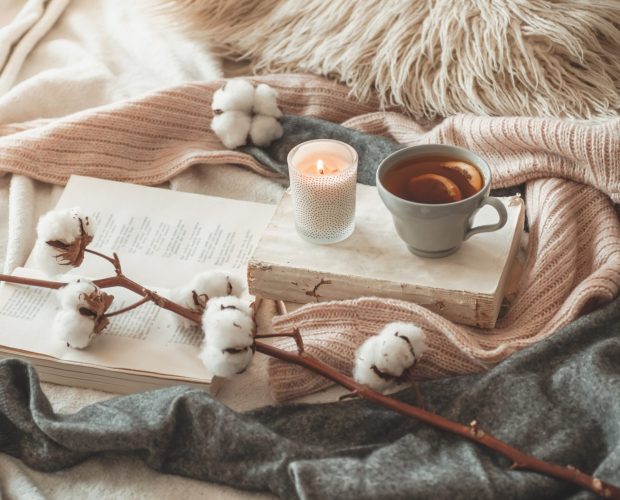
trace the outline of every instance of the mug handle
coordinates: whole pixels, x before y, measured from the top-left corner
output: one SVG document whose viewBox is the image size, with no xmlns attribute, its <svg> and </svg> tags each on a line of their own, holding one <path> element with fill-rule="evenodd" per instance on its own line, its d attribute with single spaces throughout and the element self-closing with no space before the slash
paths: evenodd
<svg viewBox="0 0 620 500">
<path fill-rule="evenodd" d="M 471 227 L 466 231 L 464 239 L 465 240 L 478 233 L 495 231 L 502 228 L 507 223 L 507 212 L 505 206 L 498 198 L 492 197 L 486 197 L 480 207 L 481 208 L 487 204 L 492 206 L 497 212 L 499 216 L 499 221 L 494 224 L 488 224 L 472 228 Z"/>
</svg>

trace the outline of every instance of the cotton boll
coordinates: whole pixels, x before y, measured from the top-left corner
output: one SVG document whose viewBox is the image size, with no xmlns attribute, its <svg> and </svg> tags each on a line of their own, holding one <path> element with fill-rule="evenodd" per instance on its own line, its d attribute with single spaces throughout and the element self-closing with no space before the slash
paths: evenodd
<svg viewBox="0 0 620 500">
<path fill-rule="evenodd" d="M 189 285 L 185 286 L 170 290 L 166 295 L 169 299 L 177 304 L 195 311 L 201 313 L 204 309 L 207 300 L 197 295 L 199 305 L 195 304 L 193 296 L 193 288 Z M 172 312 L 170 312 L 176 322 L 177 322 L 184 327 L 190 327 L 196 324 L 194 321 Z"/>
<path fill-rule="evenodd" d="M 78 279 L 78 280 L 67 285 L 57 290 L 57 296 L 62 308 L 76 311 L 81 307 L 88 306 L 84 297 L 99 289 L 91 281 L 84 279 Z"/>
<path fill-rule="evenodd" d="M 234 296 L 211 297 L 202 318 L 202 326 L 205 337 L 203 348 L 200 354 L 200 358 L 206 367 L 217 376 L 228 377 L 243 371 L 249 366 L 253 353 L 252 348 L 256 326 L 252 317 L 250 304 L 246 301 Z"/>
<path fill-rule="evenodd" d="M 240 111 L 227 111 L 213 117 L 211 128 L 225 146 L 229 149 L 233 149 L 246 144 L 251 124 L 251 119 L 249 115 Z"/>
<path fill-rule="evenodd" d="M 400 377 L 404 371 L 413 365 L 415 361 L 412 351 L 404 338 L 397 335 L 390 335 L 386 336 L 379 336 L 378 354 L 375 359 L 376 361 L 375 365 L 380 372 L 396 377 Z"/>
<path fill-rule="evenodd" d="M 70 309 L 62 309 L 57 312 L 52 325 L 52 332 L 55 337 L 64 342 L 70 347 L 80 349 L 82 349 L 88 346 L 94 334 L 95 321 L 91 318 L 80 314 L 78 311 Z"/>
<path fill-rule="evenodd" d="M 47 245 L 47 241 L 59 241 L 66 244 L 74 244 L 80 238 L 87 237 L 91 239 L 94 233 L 94 228 L 91 218 L 78 207 L 67 209 L 52 210 L 41 217 L 37 225 L 37 233 L 38 237 L 33 248 L 32 257 L 34 266 L 50 275 L 58 275 L 66 273 L 73 267 L 80 264 L 83 253 L 79 255 L 79 262 L 70 262 L 64 258 L 59 258 L 64 250 Z"/>
<path fill-rule="evenodd" d="M 419 360 L 428 349 L 423 331 L 417 326 L 411 323 L 401 322 L 394 322 L 386 325 L 380 333 L 379 335 L 388 337 L 397 336 L 402 337 L 401 341 L 412 351 L 416 361 Z"/>
<path fill-rule="evenodd" d="M 235 275 L 219 270 L 214 270 L 202 273 L 194 277 L 188 285 L 171 290 L 168 295 L 171 300 L 178 304 L 201 313 L 206 308 L 207 302 L 219 297 L 225 297 L 229 296 L 234 297 L 243 295 L 247 289 L 244 280 Z M 194 324 L 192 321 L 175 314 L 175 319 L 185 326 Z M 244 304 L 243 311 L 247 310 L 247 301 L 238 304 Z"/>
<path fill-rule="evenodd" d="M 79 207 L 74 207 L 71 209 L 74 220 L 78 220 L 78 227 L 79 225 L 79 220 L 82 219 L 82 227 L 85 233 L 86 234 L 92 237 L 95 233 L 95 224 L 90 214 Z"/>
<path fill-rule="evenodd" d="M 253 337 L 255 329 L 255 324 L 252 318 L 240 310 L 230 309 L 225 309 L 209 314 L 203 314 L 202 325 L 205 337 L 205 344 L 222 349 L 247 347 L 253 344 Z"/>
<path fill-rule="evenodd" d="M 265 115 L 255 115 L 252 120 L 250 130 L 250 137 L 254 145 L 263 147 L 268 145 L 275 140 L 283 136 L 283 130 L 281 125 L 274 117 Z"/>
<path fill-rule="evenodd" d="M 82 228 L 86 234 L 92 236 L 94 233 L 94 227 L 91 218 L 79 207 L 72 208 L 52 210 L 41 216 L 37 225 L 37 234 L 38 238 L 44 241 L 57 240 L 67 243 L 71 243 L 81 236 Z M 82 221 L 82 227 L 80 227 L 80 218 Z"/>
<path fill-rule="evenodd" d="M 228 309 L 240 311 L 247 316 L 252 317 L 253 311 L 250 302 L 232 295 L 230 296 L 216 297 L 209 300 L 205 314 L 206 315 L 213 314 L 217 314 L 222 311 Z"/>
<path fill-rule="evenodd" d="M 244 281 L 236 275 L 220 270 L 214 270 L 205 272 L 195 276 L 190 285 L 191 289 L 196 291 L 198 295 L 205 295 L 210 299 L 217 297 L 232 295 L 239 297 L 246 291 L 246 285 Z"/>
<path fill-rule="evenodd" d="M 252 349 L 248 347 L 238 352 L 228 352 L 216 347 L 206 344 L 200 352 L 199 357 L 209 372 L 216 376 L 223 377 L 230 377 L 245 371 L 252 361 L 253 354 Z"/>
<path fill-rule="evenodd" d="M 358 350 L 356 356 L 353 374 L 355 380 L 378 391 L 383 391 L 395 385 L 400 377 L 419 360 L 427 348 L 424 334 L 420 328 L 410 323 L 396 322 L 386 325 L 380 333 L 366 340 Z"/>
<path fill-rule="evenodd" d="M 61 209 L 50 211 L 41 216 L 37 225 L 37 237 L 43 241 L 58 240 L 68 243 L 75 241 L 81 234 L 78 220 L 73 215 L 73 209 Z"/>
<path fill-rule="evenodd" d="M 33 267 L 42 271 L 51 276 L 61 275 L 67 272 L 71 269 L 71 266 L 60 264 L 56 258 L 59 254 L 58 250 L 50 246 L 43 240 L 37 240 L 31 253 L 32 263 Z"/>
<path fill-rule="evenodd" d="M 255 90 L 253 110 L 254 114 L 271 116 L 272 117 L 278 118 L 283 115 L 277 104 L 277 93 L 273 88 L 266 84 L 259 84 Z"/>
<path fill-rule="evenodd" d="M 365 341 L 356 352 L 354 369 L 353 370 L 353 378 L 359 383 L 367 386 L 374 390 L 381 392 L 388 389 L 396 383 L 393 378 L 385 378 L 379 375 L 375 369 L 376 365 L 377 355 L 379 351 L 381 339 L 377 336 L 372 336 Z"/>
<path fill-rule="evenodd" d="M 228 81 L 224 88 L 216 91 L 213 96 L 212 101 L 212 109 L 226 112 L 231 111 L 240 111 L 250 115 L 255 98 L 255 89 L 251 83 L 243 79 L 233 79 Z"/>
<path fill-rule="evenodd" d="M 192 309 L 197 310 L 199 306 L 197 306 L 194 300 L 193 289 L 192 284 L 170 290 L 168 294 L 168 298 L 179 305 Z M 197 294 L 197 299 L 199 304 L 203 310 L 206 305 L 206 299 Z"/>
</svg>

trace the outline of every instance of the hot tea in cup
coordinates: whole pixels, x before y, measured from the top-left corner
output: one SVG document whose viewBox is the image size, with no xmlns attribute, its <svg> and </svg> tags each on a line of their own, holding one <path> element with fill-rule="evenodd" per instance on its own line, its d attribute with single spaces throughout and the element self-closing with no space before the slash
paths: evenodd
<svg viewBox="0 0 620 500">
<path fill-rule="evenodd" d="M 428 157 L 405 162 L 389 170 L 382 181 L 385 188 L 398 197 L 414 202 L 432 204 L 436 204 L 456 202 L 472 196 L 481 190 L 484 184 L 483 176 L 475 166 L 463 161 L 448 157 Z"/>
<path fill-rule="evenodd" d="M 412 253 L 426 257 L 442 257 L 455 253 L 464 241 L 475 234 L 497 230 L 503 227 L 507 220 L 507 210 L 499 199 L 489 196 L 491 184 L 491 171 L 484 160 L 471 151 L 458 147 L 442 145 L 424 145 L 405 148 L 390 155 L 382 162 L 377 171 L 377 186 L 380 197 L 392 215 L 396 231 Z M 499 218 L 498 223 L 472 227 L 472 220 L 477 211 L 484 205 L 490 205 L 497 211 Z"/>
</svg>

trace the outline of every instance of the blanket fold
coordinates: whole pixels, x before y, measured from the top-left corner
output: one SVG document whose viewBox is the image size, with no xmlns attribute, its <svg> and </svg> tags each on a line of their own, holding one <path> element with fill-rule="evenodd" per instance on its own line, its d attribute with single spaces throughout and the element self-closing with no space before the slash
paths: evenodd
<svg viewBox="0 0 620 500">
<path fill-rule="evenodd" d="M 597 190 L 558 178 L 527 182 L 526 204 L 530 222 L 528 254 L 519 284 L 519 290 L 505 314 L 492 329 L 482 329 L 455 324 L 419 305 L 391 299 L 367 298 L 346 301 L 308 304 L 285 316 L 275 317 L 273 326 L 276 332 L 289 332 L 297 329 L 301 332 L 307 352 L 347 373 L 352 371 L 355 350 L 370 336 L 379 332 L 385 324 L 395 321 L 413 322 L 425 331 L 429 349 L 416 368 L 416 377 L 423 379 L 483 371 L 516 351 L 550 336 L 582 314 L 612 300 L 620 290 L 620 223 L 609 200 Z M 305 369 L 270 359 L 269 373 L 272 392 L 278 401 L 325 389 L 331 383 Z M 287 338 L 277 341 L 279 346 L 288 350 L 296 350 L 295 342 Z"/>
<path fill-rule="evenodd" d="M 283 129 L 283 136 L 266 147 L 260 147 L 253 145 L 243 146 L 238 150 L 250 155 L 263 165 L 280 174 L 288 177 L 287 155 L 297 144 L 316 139 L 330 139 L 339 140 L 352 146 L 358 152 L 358 161 L 357 182 L 368 185 L 375 185 L 375 177 L 378 166 L 383 159 L 404 146 L 387 138 L 377 135 L 371 135 L 338 125 L 332 122 L 304 116 L 285 115 L 279 119 Z"/>
<path fill-rule="evenodd" d="M 12 454 L 36 469 L 51 471 L 67 468 L 95 454 L 133 454 L 155 470 L 261 491 L 269 491 L 283 498 L 453 498 L 591 498 L 570 485 L 533 473 L 509 470 L 509 461 L 464 440 L 361 400 L 308 406 L 303 404 L 266 407 L 239 415 L 201 391 L 181 386 L 121 397 L 88 406 L 73 414 L 55 414 L 41 390 L 34 370 L 18 360 L 0 361 L 0 451 Z M 423 382 L 421 388 L 427 408 L 464 424 L 475 418 L 483 429 L 537 457 L 558 463 L 574 465 L 613 483 L 620 484 L 620 330 L 620 298 L 609 305 L 570 324 L 552 338 L 525 349 L 484 374 Z M 410 390 L 399 393 L 398 398 L 414 404 L 415 394 Z"/>
<path fill-rule="evenodd" d="M 276 328 L 300 327 L 312 352 L 348 371 L 355 347 L 387 321 L 395 307 L 401 320 L 419 322 L 436 342 L 419 374 L 425 377 L 469 373 L 497 363 L 511 353 L 548 336 L 583 313 L 614 298 L 620 289 L 620 224 L 610 201 L 620 202 L 620 116 L 594 123 L 547 118 L 497 118 L 456 115 L 428 129 L 397 113 L 378 111 L 378 101 L 356 102 L 345 87 L 318 77 L 303 75 L 273 75 L 250 79 L 255 83 L 267 83 L 278 91 L 278 103 L 284 114 L 315 118 L 337 123 L 360 132 L 386 138 L 388 144 L 452 144 L 470 149 L 486 159 L 493 173 L 494 189 L 526 183 L 530 246 L 517 297 L 496 329 L 484 332 L 450 323 L 415 305 L 381 302 L 375 323 L 350 322 L 351 308 L 361 304 L 342 304 L 328 328 L 316 329 L 324 317 L 318 306 L 306 308 L 276 323 Z M 245 152 L 226 150 L 210 128 L 212 93 L 224 83 L 220 81 L 180 85 L 52 120 L 0 126 L 0 168 L 50 182 L 63 184 L 72 173 L 149 184 L 161 183 L 194 164 L 232 163 L 245 166 L 265 176 L 279 175 Z M 324 382 L 300 369 L 273 363 L 270 370 L 275 395 L 279 400 L 322 388 Z M 334 355 L 328 341 L 335 328 L 347 343 L 347 348 Z M 295 349 L 291 342 L 281 341 L 285 348 Z"/>
<path fill-rule="evenodd" d="M 64 184 L 70 175 L 75 173 L 146 184 L 162 183 L 194 164 L 232 163 L 247 167 L 265 175 L 274 173 L 246 153 L 226 150 L 210 128 L 212 113 L 210 105 L 213 92 L 224 85 L 222 79 L 207 83 L 193 83 L 175 86 L 111 104 L 86 110 L 54 120 L 0 124 L 0 168 L 5 171 L 27 175 L 46 182 Z M 559 177 L 594 186 L 606 194 L 615 202 L 620 202 L 620 116 L 594 123 L 548 118 L 453 116 L 430 128 L 424 128 L 412 120 L 393 112 L 380 112 L 378 102 L 372 99 L 365 103 L 356 102 L 349 94 L 347 88 L 322 78 L 308 75 L 271 75 L 249 79 L 255 83 L 266 83 L 278 91 L 278 105 L 285 114 L 307 116 L 329 121 L 369 134 L 382 136 L 404 145 L 439 143 L 456 145 L 473 150 L 488 161 L 494 176 L 494 187 L 512 186 L 533 179 Z"/>
</svg>

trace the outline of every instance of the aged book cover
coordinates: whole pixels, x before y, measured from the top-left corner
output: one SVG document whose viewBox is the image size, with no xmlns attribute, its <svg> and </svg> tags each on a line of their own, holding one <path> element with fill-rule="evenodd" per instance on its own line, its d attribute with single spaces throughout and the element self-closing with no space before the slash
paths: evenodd
<svg viewBox="0 0 620 500">
<path fill-rule="evenodd" d="M 251 293 L 267 298 L 296 303 L 303 303 L 355 298 L 363 296 L 375 296 L 402 299 L 420 304 L 456 322 L 486 328 L 494 327 L 498 316 L 511 266 L 517 253 L 524 223 L 524 204 L 520 197 L 501 198 L 508 211 L 508 222 L 501 230 L 472 236 L 454 255 L 437 259 L 422 258 L 411 254 L 395 232 L 391 216 L 381 201 L 375 187 L 357 184 L 356 230 L 347 240 L 333 245 L 320 245 L 308 243 L 299 237 L 294 226 L 292 200 L 290 194 L 285 195 L 250 259 L 248 276 Z M 475 216 L 474 225 L 492 223 L 497 220 L 497 213 L 490 207 L 483 207 Z"/>
</svg>

